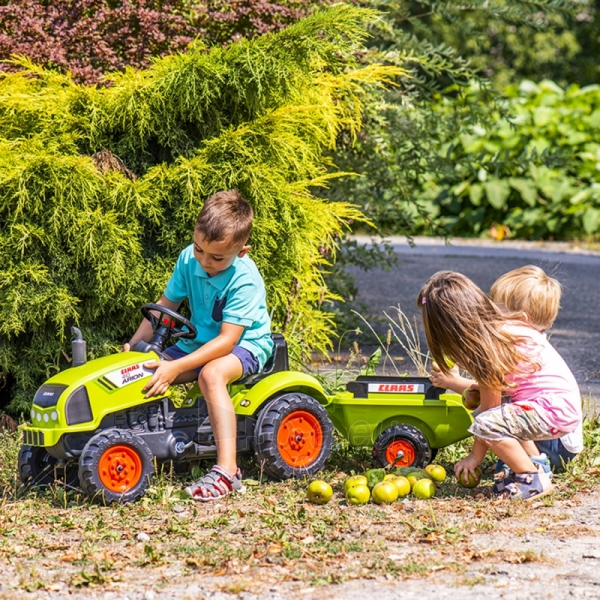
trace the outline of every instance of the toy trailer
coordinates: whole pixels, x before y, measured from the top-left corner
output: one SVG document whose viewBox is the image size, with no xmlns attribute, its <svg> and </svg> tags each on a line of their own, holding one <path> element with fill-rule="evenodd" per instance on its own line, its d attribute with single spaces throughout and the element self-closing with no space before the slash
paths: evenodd
<svg viewBox="0 0 600 600">
<path fill-rule="evenodd" d="M 325 407 L 335 427 L 352 445 L 361 446 L 373 445 L 373 459 L 383 467 L 390 465 L 423 467 L 432 461 L 439 449 L 471 436 L 468 430 L 472 422 L 471 414 L 463 405 L 461 396 L 435 387 L 426 377 L 360 376 L 347 384 L 347 391 L 336 394 Z"/>
</svg>

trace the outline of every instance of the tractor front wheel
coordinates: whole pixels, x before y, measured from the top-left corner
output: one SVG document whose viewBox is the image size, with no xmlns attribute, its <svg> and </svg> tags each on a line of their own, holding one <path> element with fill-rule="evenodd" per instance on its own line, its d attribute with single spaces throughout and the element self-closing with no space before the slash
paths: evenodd
<svg viewBox="0 0 600 600">
<path fill-rule="evenodd" d="M 18 457 L 18 469 L 20 478 L 23 484 L 30 487 L 40 487 L 49 485 L 55 483 L 63 483 L 70 487 L 76 487 L 78 482 L 77 470 L 73 463 L 61 463 L 47 452 L 46 448 L 42 447 L 23 445 L 20 449 Z"/>
<path fill-rule="evenodd" d="M 108 503 L 116 502 L 125 503 L 132 502 L 143 496 L 149 485 L 154 472 L 153 455 L 145 440 L 131 432 L 120 430 L 109 430 L 93 436 L 83 449 L 79 462 L 79 479 L 82 488 L 89 496 L 99 498 Z"/>
<path fill-rule="evenodd" d="M 425 467 L 432 459 L 432 451 L 424 434 L 414 426 L 404 424 L 391 426 L 383 431 L 378 437 L 373 448 L 373 457 L 376 462 L 383 467 L 387 467 L 393 464 L 397 467 Z"/>
<path fill-rule="evenodd" d="M 333 441 L 333 426 L 325 410 L 317 400 L 303 393 L 290 392 L 274 397 L 260 412 L 256 425 L 254 439 L 254 445 L 259 463 L 266 473 L 273 478 L 279 480 L 311 476 L 322 469 L 330 455 Z"/>
</svg>

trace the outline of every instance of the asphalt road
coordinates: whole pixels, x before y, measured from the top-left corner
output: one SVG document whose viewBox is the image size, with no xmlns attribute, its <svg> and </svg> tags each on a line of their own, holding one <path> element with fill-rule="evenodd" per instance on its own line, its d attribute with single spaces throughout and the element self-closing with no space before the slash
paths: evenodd
<svg viewBox="0 0 600 600">
<path fill-rule="evenodd" d="M 527 264 L 537 265 L 558 279 L 564 287 L 560 313 L 551 331 L 551 342 L 561 354 L 575 375 L 583 395 L 588 398 L 589 409 L 595 411 L 595 398 L 600 403 L 600 317 L 598 307 L 600 303 L 600 254 L 569 249 L 565 244 L 547 244 L 540 246 L 534 244 L 509 242 L 487 243 L 455 240 L 446 246 L 441 240 L 415 239 L 416 246 L 412 247 L 402 238 L 391 238 L 399 263 L 389 271 L 377 269 L 366 272 L 352 268 L 351 272 L 356 278 L 359 290 L 357 300 L 367 306 L 371 316 L 383 316 L 384 311 L 391 315 L 390 309 L 399 305 L 406 315 L 417 315 L 416 298 L 422 284 L 434 273 L 440 270 L 453 270 L 465 274 L 487 292 L 496 278 L 508 271 Z M 420 332 L 424 345 L 424 335 Z M 407 360 L 401 365 L 409 365 Z M 409 367 L 408 372 L 414 374 Z"/>
</svg>

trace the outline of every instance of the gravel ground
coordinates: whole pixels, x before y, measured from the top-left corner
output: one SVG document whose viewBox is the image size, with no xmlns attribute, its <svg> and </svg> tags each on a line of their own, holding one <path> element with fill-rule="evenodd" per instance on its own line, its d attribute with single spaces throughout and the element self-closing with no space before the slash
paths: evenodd
<svg viewBox="0 0 600 600">
<path fill-rule="evenodd" d="M 125 582 L 104 585 L 100 590 L 91 586 L 79 591 L 60 583 L 45 590 L 19 591 L 9 587 L 11 580 L 18 580 L 21 564 L 11 564 L 4 568 L 0 585 L 0 600 L 40 599 L 49 600 L 88 600 L 191 600 L 208 598 L 219 600 L 236 598 L 248 600 L 267 598 L 278 600 L 302 598 L 320 600 L 338 598 L 350 600 L 364 600 L 366 594 L 381 600 L 404 600 L 408 598 L 460 598 L 464 600 L 477 599 L 490 594 L 499 599 L 516 600 L 535 598 L 563 599 L 600 597 L 600 491 L 580 492 L 568 500 L 556 500 L 550 507 L 539 501 L 530 509 L 500 504 L 475 510 L 475 516 L 484 511 L 497 514 L 497 525 L 480 532 L 475 525 L 467 538 L 454 546 L 446 543 L 414 544 L 397 538 L 388 540 L 389 559 L 397 563 L 426 562 L 439 565 L 433 573 L 423 577 L 356 579 L 333 585 L 307 585 L 301 582 L 269 583 L 257 582 L 239 577 L 202 577 L 183 573 L 180 565 L 167 565 L 150 569 L 128 570 L 124 575 Z M 47 561 L 38 568 L 40 580 L 46 577 L 45 570 L 55 571 L 60 567 Z"/>
</svg>

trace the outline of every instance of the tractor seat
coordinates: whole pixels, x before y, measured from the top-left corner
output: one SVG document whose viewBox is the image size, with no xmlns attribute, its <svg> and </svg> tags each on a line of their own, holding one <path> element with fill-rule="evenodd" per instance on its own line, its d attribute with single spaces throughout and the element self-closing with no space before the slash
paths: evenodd
<svg viewBox="0 0 600 600">
<path fill-rule="evenodd" d="M 275 333 L 271 335 L 274 345 L 273 353 L 266 363 L 262 371 L 258 373 L 248 376 L 237 381 L 236 384 L 241 383 L 250 386 L 255 384 L 273 373 L 289 370 L 289 364 L 287 344 L 283 335 Z"/>
</svg>

